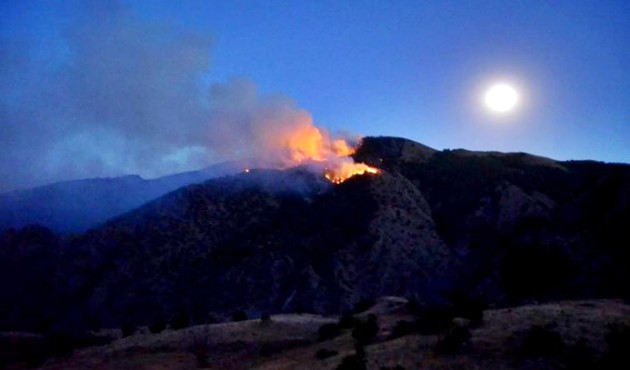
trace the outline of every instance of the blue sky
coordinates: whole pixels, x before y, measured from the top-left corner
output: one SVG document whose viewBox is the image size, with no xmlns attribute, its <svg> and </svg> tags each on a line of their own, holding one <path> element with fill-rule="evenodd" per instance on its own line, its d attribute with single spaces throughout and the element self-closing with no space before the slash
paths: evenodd
<svg viewBox="0 0 630 370">
<path fill-rule="evenodd" d="M 235 75 L 248 75 L 264 90 L 287 94 L 312 113 L 316 121 L 333 129 L 346 129 L 364 134 L 404 136 L 440 148 L 462 147 L 485 150 L 529 151 L 561 159 L 592 158 L 609 161 L 630 162 L 630 3 L 605 1 L 419 1 L 223 2 L 201 2 L 167 7 L 147 6 L 140 1 L 133 4 L 146 17 L 156 19 L 170 17 L 178 22 L 210 32 L 215 39 L 211 77 L 221 81 Z M 518 117 L 499 120 L 475 111 L 479 87 L 498 79 L 517 81 L 529 97 Z"/>
<path fill-rule="evenodd" d="M 334 131 L 348 131 L 364 135 L 389 135 L 406 137 L 439 149 L 460 147 L 477 150 L 524 151 L 559 159 L 592 159 L 615 162 L 630 162 L 630 20 L 630 2 L 622 1 L 185 1 L 167 2 L 130 0 L 117 6 L 141 28 L 134 28 L 121 40 L 142 40 L 143 33 L 151 32 L 152 43 L 160 44 L 160 34 L 208 54 L 208 60 L 193 64 L 200 84 L 224 83 L 240 76 L 255 82 L 260 94 L 279 93 L 293 99 L 298 107 L 308 110 L 317 124 Z M 76 54 L 66 28 L 77 23 L 90 30 L 89 16 L 107 18 L 120 13 L 102 6 L 86 18 L 84 5 L 76 1 L 3 1 L 0 10 L 0 40 L 4 49 L 25 51 L 30 62 L 27 69 L 21 64 L 5 66 L 5 72 L 19 67 L 20 82 L 54 69 L 56 65 L 73 64 Z M 513 114 L 498 117 L 483 109 L 480 98 L 485 87 L 497 80 L 513 83 L 522 95 L 522 103 Z M 90 166 L 65 171 L 48 163 L 41 167 L 62 175 L 25 179 L 4 187 L 21 186 L 65 177 L 90 176 Z M 10 74 L 1 80 L 5 103 L 0 114 L 12 117 L 15 104 L 23 95 L 13 92 Z M 109 165 L 93 171 L 96 176 L 135 170 L 139 165 L 115 170 L 117 158 L 114 154 Z M 14 146 L 29 140 L 5 127 Z M 22 151 L 0 153 L 18 160 Z M 9 165 L 0 163 L 0 169 L 13 170 Z M 81 121 L 65 130 L 81 128 Z M 3 117 L 5 126 L 14 122 Z M 50 118 L 48 125 L 60 125 Z"/>
</svg>

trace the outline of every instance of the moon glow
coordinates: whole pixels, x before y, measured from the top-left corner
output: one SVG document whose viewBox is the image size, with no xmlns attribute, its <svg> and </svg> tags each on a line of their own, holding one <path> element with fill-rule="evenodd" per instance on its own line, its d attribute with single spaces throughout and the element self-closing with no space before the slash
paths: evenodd
<svg viewBox="0 0 630 370">
<path fill-rule="evenodd" d="M 492 112 L 503 114 L 507 113 L 513 110 L 516 106 L 518 104 L 519 98 L 518 92 L 510 85 L 503 83 L 498 83 L 491 86 L 486 92 L 484 96 L 484 103 Z"/>
</svg>

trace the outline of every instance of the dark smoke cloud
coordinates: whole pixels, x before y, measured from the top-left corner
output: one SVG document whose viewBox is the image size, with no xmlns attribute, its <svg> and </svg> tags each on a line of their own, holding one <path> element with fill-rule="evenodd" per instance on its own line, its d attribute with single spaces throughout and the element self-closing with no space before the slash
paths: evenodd
<svg viewBox="0 0 630 370">
<path fill-rule="evenodd" d="M 36 47 L 27 40 L 0 39 L 0 191 L 69 179 L 134 173 L 149 177 L 198 168 L 222 160 L 269 156 L 273 134 L 293 126 L 312 124 L 310 115 L 296 106 L 290 99 L 277 95 L 261 95 L 252 82 L 242 79 L 203 87 L 200 77 L 210 70 L 212 37 L 166 24 L 142 21 L 123 6 L 114 2 L 80 2 L 82 9 L 68 21 L 62 32 L 62 45 L 51 60 L 34 57 Z"/>
</svg>

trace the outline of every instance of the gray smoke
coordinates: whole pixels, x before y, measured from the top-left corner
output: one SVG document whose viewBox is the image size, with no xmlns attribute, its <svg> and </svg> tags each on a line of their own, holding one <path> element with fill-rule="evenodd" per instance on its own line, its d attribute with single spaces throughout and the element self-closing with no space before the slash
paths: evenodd
<svg viewBox="0 0 630 370">
<path fill-rule="evenodd" d="M 251 81 L 238 79 L 222 84 L 204 85 L 200 82 L 210 69 L 212 40 L 210 36 L 173 26 L 140 20 L 126 8 L 114 2 L 81 2 L 81 11 L 74 14 L 63 29 L 61 46 L 57 47 L 52 58 L 43 59 L 34 54 L 28 40 L 1 38 L 0 43 L 0 191 L 68 179 L 135 174 L 150 177 L 199 168 L 219 161 L 254 157 L 265 158 L 276 143 L 270 141 L 273 134 L 297 126 L 313 125 L 310 115 L 297 107 L 293 101 L 280 95 L 261 95 Z"/>
</svg>

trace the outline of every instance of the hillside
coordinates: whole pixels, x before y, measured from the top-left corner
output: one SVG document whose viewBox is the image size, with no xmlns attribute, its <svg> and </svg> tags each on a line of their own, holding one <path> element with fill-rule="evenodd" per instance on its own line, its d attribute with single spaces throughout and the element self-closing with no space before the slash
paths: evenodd
<svg viewBox="0 0 630 370">
<path fill-rule="evenodd" d="M 413 298 L 425 305 L 441 305 L 464 301 L 482 302 L 495 308 L 565 299 L 630 298 L 628 268 L 630 264 L 629 239 L 626 229 L 630 222 L 630 165 L 589 162 L 560 162 L 523 153 L 482 153 L 459 150 L 437 151 L 412 141 L 395 138 L 366 138 L 354 157 L 382 170 L 378 175 L 356 176 L 336 186 L 307 168 L 284 170 L 256 170 L 183 187 L 82 234 L 62 237 L 39 226 L 5 232 L 0 238 L 0 329 L 5 330 L 48 332 L 140 325 L 181 317 L 190 325 L 224 320 L 239 309 L 254 317 L 264 312 L 338 314 L 360 300 L 389 295 Z"/>
<path fill-rule="evenodd" d="M 396 147 L 416 145 L 403 139 L 366 138 L 356 157 L 360 160 L 402 175 L 418 188 L 427 201 L 439 234 L 451 251 L 458 255 L 464 268 L 460 271 L 461 283 L 469 290 L 491 297 L 500 304 L 566 297 L 584 297 L 629 296 L 627 267 L 630 261 L 629 238 L 624 225 L 630 224 L 630 166 L 623 164 L 607 164 L 590 161 L 559 162 L 523 153 L 471 152 L 462 150 L 427 152 L 422 145 L 418 150 L 428 154 L 410 160 Z M 398 144 L 386 144 L 388 140 Z"/>
<path fill-rule="evenodd" d="M 630 306 L 618 301 L 605 300 L 593 301 L 565 301 L 548 304 L 486 310 L 480 323 L 474 325 L 462 318 L 454 318 L 445 330 L 432 333 L 420 331 L 401 332 L 400 328 L 420 317 L 405 298 L 383 297 L 366 311 L 353 315 L 358 320 L 366 321 L 371 314 L 376 318 L 377 328 L 373 338 L 363 345 L 364 356 L 358 361 L 370 369 L 554 369 L 623 368 L 628 365 L 628 356 L 621 351 L 622 337 L 614 336 L 615 328 L 630 327 Z M 338 328 L 331 336 L 322 337 L 320 328 L 339 322 L 337 317 L 324 317 L 308 314 L 282 314 L 270 316 L 270 320 L 251 319 L 246 321 L 196 326 L 153 334 L 144 328 L 132 336 L 116 339 L 110 344 L 76 351 L 71 355 L 49 360 L 41 369 L 108 369 L 135 368 L 187 369 L 202 367 L 228 369 L 334 369 L 357 354 L 357 341 L 353 336 L 354 328 Z M 455 328 L 469 334 L 446 349 L 441 343 L 453 335 Z M 625 341 L 630 333 L 626 328 Z"/>
<path fill-rule="evenodd" d="M 69 181 L 56 183 L 29 189 L 17 190 L 0 194 L 0 231 L 12 228 L 19 228 L 34 224 L 47 227 L 56 232 L 63 233 L 73 233 L 82 232 L 99 225 L 111 218 L 125 213 L 165 194 L 186 185 L 205 181 L 211 178 L 232 174 L 240 171 L 241 167 L 234 163 L 222 163 L 197 171 L 192 171 L 151 179 L 144 179 L 136 175 L 108 178 L 101 178 Z"/>
<path fill-rule="evenodd" d="M 336 187 L 310 172 L 297 169 L 290 172 L 262 170 L 187 187 L 110 222 L 103 227 L 68 240 L 59 259 L 61 266 L 58 284 L 62 286 L 73 284 L 84 294 L 74 308 L 73 320 L 95 321 L 104 326 L 119 325 L 123 320 L 145 324 L 157 316 L 170 317 L 184 311 L 195 321 L 204 320 L 208 311 L 228 313 L 238 308 L 250 312 L 292 312 L 297 311 L 338 312 L 363 297 L 378 296 L 387 292 L 409 296 L 421 289 L 431 290 L 432 283 L 445 275 L 451 255 L 437 234 L 426 203 L 416 188 L 406 180 L 387 174 L 373 178 L 357 178 Z"/>
</svg>

